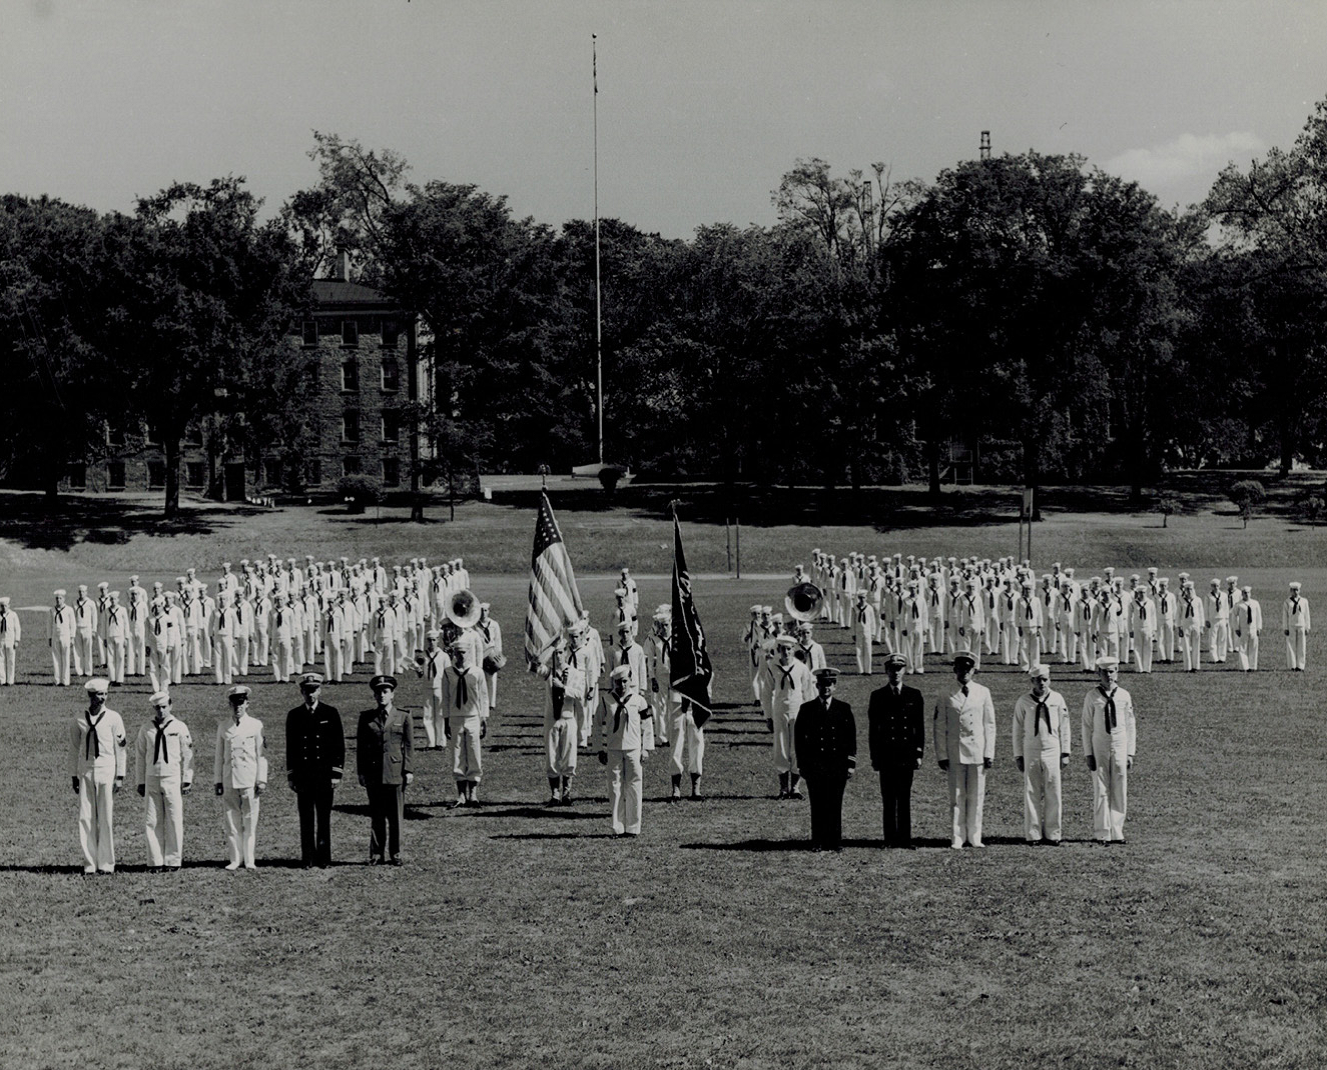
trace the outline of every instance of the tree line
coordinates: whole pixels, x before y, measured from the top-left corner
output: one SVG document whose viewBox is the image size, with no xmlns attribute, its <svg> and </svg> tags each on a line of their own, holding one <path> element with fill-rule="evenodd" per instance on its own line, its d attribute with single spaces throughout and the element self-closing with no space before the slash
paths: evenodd
<svg viewBox="0 0 1327 1070">
<path fill-rule="evenodd" d="M 613 218 L 600 221 L 606 458 L 651 475 L 768 484 L 926 482 L 935 494 L 958 465 L 976 482 L 1126 482 L 1138 497 L 1173 468 L 1327 462 L 1327 305 L 1327 101 L 1320 102 L 1292 146 L 1222 172 L 1202 204 L 1179 210 L 1078 156 L 1028 153 L 961 162 L 930 181 L 895 182 L 884 164 L 838 176 L 822 159 L 798 160 L 772 193 L 778 221 L 774 226 L 701 225 L 690 240 L 666 239 Z M 68 461 L 105 448 L 105 422 L 136 419 L 155 429 L 167 456 L 167 512 L 178 504 L 180 442 L 191 420 L 225 419 L 251 456 L 288 436 L 289 395 L 271 385 L 293 377 L 292 326 L 310 306 L 310 281 L 346 250 L 361 280 L 417 315 L 438 403 L 410 416 L 435 444 L 444 467 L 462 470 L 564 470 L 596 456 L 594 224 L 576 219 L 558 229 L 513 214 L 504 196 L 437 179 L 415 184 L 402 157 L 327 133 L 313 135 L 319 182 L 293 195 L 269 221 L 241 178 L 172 186 L 128 213 L 103 215 L 49 198 L 3 197 L 0 208 L 0 358 L 5 362 L 0 464 L 9 475 L 53 489 Z"/>
</svg>

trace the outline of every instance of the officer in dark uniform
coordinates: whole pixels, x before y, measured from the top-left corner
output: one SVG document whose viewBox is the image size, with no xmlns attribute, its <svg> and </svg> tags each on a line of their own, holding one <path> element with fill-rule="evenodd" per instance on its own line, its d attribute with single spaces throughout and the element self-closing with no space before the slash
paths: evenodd
<svg viewBox="0 0 1327 1070">
<path fill-rule="evenodd" d="M 815 671 L 817 696 L 800 707 L 794 729 L 795 748 L 801 773 L 807 786 L 811 816 L 811 844 L 814 851 L 830 850 L 838 852 L 842 849 L 842 806 L 846 784 L 855 771 L 856 743 L 856 726 L 851 707 L 845 702 L 833 698 L 840 670 L 826 667 Z"/>
<path fill-rule="evenodd" d="M 377 702 L 375 708 L 364 711 L 359 715 L 357 735 L 357 766 L 359 783 L 366 788 L 371 821 L 370 865 L 381 864 L 389 860 L 392 865 L 400 865 L 400 826 L 403 818 L 404 790 L 413 780 L 412 766 L 413 746 L 411 716 L 394 708 L 393 698 L 398 682 L 393 675 L 375 675 L 369 683 Z"/>
<path fill-rule="evenodd" d="M 287 713 L 286 727 L 288 784 L 296 794 L 301 836 L 301 860 L 305 867 L 330 865 L 330 818 L 334 791 L 342 782 L 345 753 L 343 722 L 336 708 L 319 700 L 323 676 L 317 673 L 308 673 L 300 678 L 300 688 L 304 702 Z"/>
<path fill-rule="evenodd" d="M 902 685 L 902 677 L 908 661 L 902 654 L 894 653 L 885 658 L 888 685 L 871 693 L 867 712 L 869 748 L 872 767 L 879 775 L 883 809 L 884 846 L 912 848 L 910 802 L 914 771 L 920 767 L 924 751 L 925 731 L 925 704 L 920 690 Z"/>
</svg>

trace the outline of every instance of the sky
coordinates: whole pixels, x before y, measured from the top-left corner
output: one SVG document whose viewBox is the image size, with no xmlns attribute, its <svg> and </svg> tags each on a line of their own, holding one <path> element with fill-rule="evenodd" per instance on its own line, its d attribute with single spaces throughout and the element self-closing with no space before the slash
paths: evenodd
<svg viewBox="0 0 1327 1070">
<path fill-rule="evenodd" d="M 594 109 L 591 35 L 597 35 L 598 211 L 667 237 L 690 237 L 698 226 L 719 222 L 770 225 L 776 218 L 770 194 L 799 158 L 820 157 L 839 175 L 883 162 L 894 180 L 934 180 L 941 170 L 977 155 L 981 130 L 990 130 L 994 153 L 1075 153 L 1152 191 L 1166 208 L 1199 202 L 1227 161 L 1244 167 L 1274 146 L 1289 147 L 1327 88 L 1327 1 L 1268 0 L 477 0 L 0 0 L 0 192 L 54 196 L 102 211 L 122 210 L 171 183 L 242 174 L 270 211 L 318 178 L 309 154 L 315 129 L 395 151 L 411 163 L 410 180 L 468 183 L 508 198 L 513 212 L 553 226 L 594 215 Z"/>
</svg>

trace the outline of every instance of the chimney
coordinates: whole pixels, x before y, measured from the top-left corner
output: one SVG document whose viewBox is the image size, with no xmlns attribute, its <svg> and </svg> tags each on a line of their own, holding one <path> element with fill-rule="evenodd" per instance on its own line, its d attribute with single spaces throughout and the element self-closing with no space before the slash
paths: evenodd
<svg viewBox="0 0 1327 1070">
<path fill-rule="evenodd" d="M 349 281 L 350 260 L 348 251 L 344 249 L 340 249 L 337 253 L 333 278 L 342 281 Z"/>
</svg>

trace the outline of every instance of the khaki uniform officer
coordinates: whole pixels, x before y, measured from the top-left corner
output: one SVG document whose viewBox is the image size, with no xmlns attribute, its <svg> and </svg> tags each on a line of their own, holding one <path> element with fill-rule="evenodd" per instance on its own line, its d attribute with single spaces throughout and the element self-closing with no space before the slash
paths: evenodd
<svg viewBox="0 0 1327 1070">
<path fill-rule="evenodd" d="M 73 791 L 79 796 L 79 828 L 80 842 L 86 862 L 84 873 L 113 873 L 115 864 L 113 829 L 113 794 L 118 792 L 125 778 L 127 740 L 122 719 L 118 713 L 104 706 L 110 682 L 103 678 L 92 678 L 84 685 L 89 697 L 89 708 L 72 723 L 70 732 L 69 765 Z"/>
<path fill-rule="evenodd" d="M 1303 671 L 1306 664 L 1306 649 L 1307 635 L 1311 628 L 1310 612 L 1308 600 L 1301 595 L 1301 582 L 1290 582 L 1290 595 L 1286 600 L 1283 607 L 1283 627 L 1287 644 L 1287 655 L 1288 667 L 1293 671 Z"/>
<path fill-rule="evenodd" d="M 394 708 L 393 699 L 397 684 L 395 676 L 380 674 L 371 679 L 370 686 L 375 698 L 375 707 L 360 713 L 357 734 L 357 766 L 359 782 L 367 791 L 371 824 L 369 865 L 384 864 L 401 865 L 400 848 L 400 828 L 403 818 L 405 788 L 413 781 L 413 727 L 409 715 Z"/>
<path fill-rule="evenodd" d="M 960 653 L 952 661 L 957 684 L 955 690 L 936 704 L 933 721 L 933 741 L 939 767 L 947 773 L 952 823 L 951 848 L 961 849 L 965 842 L 976 848 L 983 847 L 982 832 L 985 772 L 993 763 L 996 733 L 995 715 L 991 695 L 987 688 L 972 681 L 976 661 L 970 654 Z"/>
<path fill-rule="evenodd" d="M 1058 847 L 1062 837 L 1062 810 L 1061 771 L 1068 763 L 1071 750 L 1071 727 L 1066 703 L 1062 695 L 1050 688 L 1048 667 L 1038 664 L 1030 671 L 1031 691 L 1016 699 L 1013 716 L 1013 752 L 1015 761 L 1024 778 L 1025 837 L 1029 844 L 1047 843 Z"/>
<path fill-rule="evenodd" d="M 18 614 L 10 609 L 10 596 L 2 596 L 0 600 L 0 684 L 11 685 L 16 684 L 16 660 L 17 648 L 22 636 L 20 619 Z"/>
<path fill-rule="evenodd" d="M 215 794 L 223 799 L 223 819 L 230 855 L 227 870 L 256 868 L 254 855 L 257 824 L 260 810 L 260 796 L 267 786 L 268 770 L 262 722 L 248 715 L 249 687 L 242 685 L 230 687 L 227 696 L 231 709 L 230 717 L 219 723 L 216 735 L 214 766 Z"/>
<path fill-rule="evenodd" d="M 1088 769 L 1093 773 L 1093 816 L 1095 837 L 1101 842 L 1124 842 L 1124 823 L 1127 807 L 1127 775 L 1132 766 L 1136 740 L 1136 721 L 1130 693 L 1117 686 L 1118 662 L 1115 658 L 1100 658 L 1096 661 L 1100 684 L 1085 696 L 1082 709 L 1082 735 Z"/>
<path fill-rule="evenodd" d="M 642 765 L 650 752 L 648 735 L 644 727 L 652 716 L 649 704 L 634 688 L 629 667 L 621 664 L 610 673 L 610 693 L 601 697 L 598 713 L 599 763 L 608 766 L 611 825 L 614 836 L 638 836 L 640 832 L 643 795 Z"/>
<path fill-rule="evenodd" d="M 135 740 L 137 794 L 146 799 L 145 830 L 150 866 L 154 871 L 164 868 L 179 870 L 182 864 L 183 820 L 182 796 L 190 792 L 194 776 L 192 737 L 186 725 L 172 716 L 170 695 L 164 691 L 153 694 L 148 700 L 154 712 L 152 723 L 141 726 Z"/>
<path fill-rule="evenodd" d="M 470 644 L 458 641 L 449 646 L 451 665 L 444 669 L 442 677 L 442 706 L 446 714 L 444 729 L 452 749 L 454 778 L 457 785 L 457 806 L 477 804 L 477 789 L 482 777 L 482 741 L 486 735 L 489 710 L 487 688 L 481 671 L 471 658 Z"/>
</svg>

